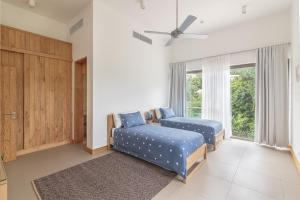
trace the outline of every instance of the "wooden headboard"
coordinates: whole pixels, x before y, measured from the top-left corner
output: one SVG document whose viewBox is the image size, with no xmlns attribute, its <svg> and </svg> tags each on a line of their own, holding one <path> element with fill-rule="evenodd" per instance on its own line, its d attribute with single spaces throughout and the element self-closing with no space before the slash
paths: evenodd
<svg viewBox="0 0 300 200">
<path fill-rule="evenodd" d="M 112 135 L 113 128 L 115 128 L 114 120 L 114 116 L 113 114 L 109 114 L 107 117 L 107 143 L 108 149 L 111 149 L 113 144 L 113 140 Z M 157 119 L 155 109 L 152 109 L 148 111 L 152 112 L 152 119 L 147 121 L 147 123 L 152 123 L 157 121 Z"/>
<path fill-rule="evenodd" d="M 111 149 L 112 145 L 112 131 L 114 127 L 115 129 L 114 118 L 113 114 L 109 114 L 107 117 L 107 142 L 108 150 Z"/>
<path fill-rule="evenodd" d="M 146 115 L 147 112 L 151 112 L 152 114 L 152 119 L 150 119 L 146 120 L 147 125 L 148 124 L 152 124 L 151 123 L 155 122 L 156 118 L 155 115 L 155 111 L 156 110 L 152 109 L 148 111 L 145 111 L 144 115 Z"/>
<path fill-rule="evenodd" d="M 158 122 L 156 114 L 155 109 L 151 109 L 150 112 L 152 112 L 152 116 L 153 114 L 152 118 L 153 122 Z"/>
</svg>

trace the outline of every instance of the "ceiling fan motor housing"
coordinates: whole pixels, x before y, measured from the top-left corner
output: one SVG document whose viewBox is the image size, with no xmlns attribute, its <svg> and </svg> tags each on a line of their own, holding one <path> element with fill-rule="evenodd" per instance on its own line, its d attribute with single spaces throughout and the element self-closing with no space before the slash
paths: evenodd
<svg viewBox="0 0 300 200">
<path fill-rule="evenodd" d="M 171 32 L 171 36 L 175 38 L 178 38 L 179 34 L 180 35 L 184 33 L 178 29 L 175 29 L 175 30 Z"/>
</svg>

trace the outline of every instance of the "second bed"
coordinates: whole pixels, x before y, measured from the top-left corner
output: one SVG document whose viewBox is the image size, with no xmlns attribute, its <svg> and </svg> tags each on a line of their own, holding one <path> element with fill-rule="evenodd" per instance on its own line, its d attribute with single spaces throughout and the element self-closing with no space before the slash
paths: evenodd
<svg viewBox="0 0 300 200">
<path fill-rule="evenodd" d="M 205 139 L 205 142 L 210 145 L 213 145 L 214 150 L 216 150 L 217 145 L 225 138 L 225 131 L 223 128 L 222 122 L 221 124 L 220 122 L 213 120 L 200 119 L 185 117 L 177 117 L 172 113 L 172 109 L 159 109 L 159 111 L 155 109 L 156 116 L 160 123 L 162 127 L 167 127 L 197 132 L 203 135 Z M 164 111 L 170 113 L 163 113 Z M 162 113 L 157 113 L 160 112 Z"/>
</svg>

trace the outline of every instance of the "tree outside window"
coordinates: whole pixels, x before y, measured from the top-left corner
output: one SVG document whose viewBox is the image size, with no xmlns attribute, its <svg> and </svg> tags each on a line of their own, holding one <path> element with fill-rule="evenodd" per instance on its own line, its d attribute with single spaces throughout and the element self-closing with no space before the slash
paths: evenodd
<svg viewBox="0 0 300 200">
<path fill-rule="evenodd" d="M 253 67 L 247 67 L 235 68 L 231 69 L 231 94 L 232 116 L 232 133 L 234 137 L 243 138 L 251 140 L 254 140 L 255 128 L 255 79 L 256 73 L 254 65 Z"/>
<path fill-rule="evenodd" d="M 200 72 L 195 72 L 191 73 L 188 73 L 187 76 L 187 82 L 186 87 L 187 85 L 186 94 L 186 115 L 189 117 L 197 117 L 201 118 L 202 108 L 202 73 Z"/>
</svg>

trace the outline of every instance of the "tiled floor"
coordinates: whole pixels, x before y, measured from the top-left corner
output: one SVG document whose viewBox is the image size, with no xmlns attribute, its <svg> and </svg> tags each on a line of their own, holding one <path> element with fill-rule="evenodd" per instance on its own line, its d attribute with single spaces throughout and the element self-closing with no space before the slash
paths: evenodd
<svg viewBox="0 0 300 200">
<path fill-rule="evenodd" d="M 300 176 L 296 169 L 289 153 L 277 151 L 248 142 L 236 140 L 226 140 L 219 148 L 216 152 L 209 153 L 207 162 L 196 172 L 186 185 L 176 180 L 173 181 L 153 199 L 158 200 L 171 199 L 178 200 L 185 200 L 189 199 L 202 200 L 300 200 Z M 9 180 L 9 200 L 35 200 L 36 198 L 30 183 L 33 179 L 50 174 L 73 165 L 95 158 L 83 151 L 80 145 L 67 145 L 61 147 L 20 157 L 18 160 L 6 164 L 6 169 Z"/>
</svg>

